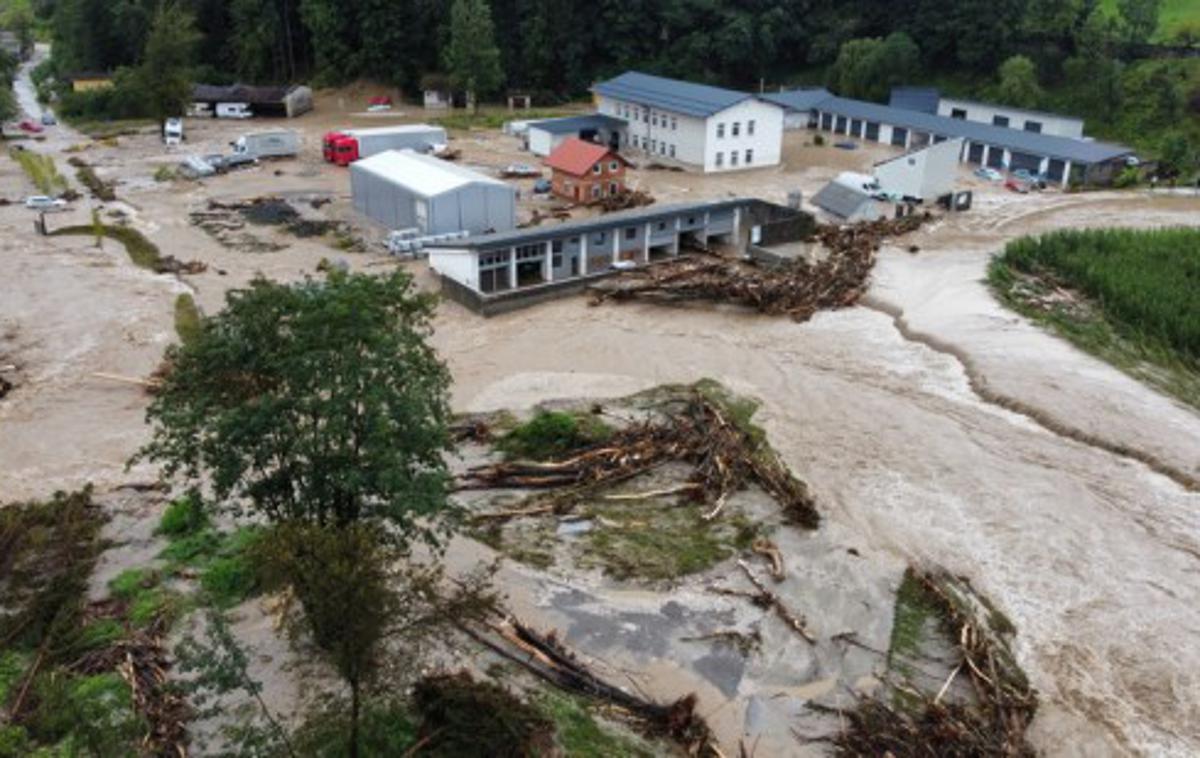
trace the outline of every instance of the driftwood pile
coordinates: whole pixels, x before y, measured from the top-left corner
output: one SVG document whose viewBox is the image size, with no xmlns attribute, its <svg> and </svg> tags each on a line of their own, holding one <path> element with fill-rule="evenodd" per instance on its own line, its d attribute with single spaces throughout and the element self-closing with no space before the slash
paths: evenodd
<svg viewBox="0 0 1200 758">
<path fill-rule="evenodd" d="M 966 582 L 943 573 L 917 575 L 926 594 L 941 611 L 944 631 L 956 645 L 962 660 L 934 698 L 906 686 L 904 703 L 865 698 L 854 711 L 840 712 L 846 727 L 831 740 L 841 755 L 1007 756 L 1024 758 L 1036 754 L 1024 736 L 1037 708 L 1036 694 L 1016 662 L 1006 638 L 1013 630 Z M 957 676 L 968 677 L 976 702 L 945 702 L 943 698 Z"/>
<path fill-rule="evenodd" d="M 593 207 L 597 207 L 603 213 L 608 213 L 641 207 L 653 204 L 655 200 L 653 196 L 646 192 L 639 190 L 632 190 L 626 189 L 615 194 L 604 197 L 591 204 Z"/>
<path fill-rule="evenodd" d="M 715 747 L 710 729 L 701 715 L 696 712 L 697 697 L 693 694 L 688 694 L 669 704 L 657 703 L 632 694 L 606 681 L 591 671 L 557 637 L 556 633 L 541 634 L 509 615 L 475 625 L 460 623 L 460 627 L 466 634 L 503 657 L 521 666 L 540 678 L 561 689 L 589 697 L 620 708 L 639 722 L 651 733 L 668 737 L 684 747 L 687 755 L 714 758 L 720 754 Z"/>
<path fill-rule="evenodd" d="M 806 528 L 816 528 L 819 519 L 815 504 L 805 485 L 791 475 L 766 446 L 745 429 L 727 418 L 723 409 L 697 392 L 693 394 L 679 412 L 662 421 L 648 421 L 618 430 L 606 441 L 573 452 L 569 457 L 546 462 L 508 461 L 471 468 L 457 481 L 458 489 L 536 489 L 553 491 L 537 499 L 541 503 L 516 510 L 483 514 L 479 518 L 501 518 L 565 512 L 581 497 L 598 489 L 625 481 L 671 461 L 684 461 L 695 468 L 685 484 L 667 491 L 612 498 L 646 497 L 664 494 L 686 494 L 705 507 L 704 519 L 711 520 L 720 514 L 728 497 L 748 484 L 757 484 L 777 501 L 790 521 Z"/>
<path fill-rule="evenodd" d="M 87 654 L 70 667 L 80 675 L 92 675 L 115 670 L 130 687 L 134 708 L 146 721 L 150 730 L 142 737 L 141 752 L 146 755 L 186 757 L 187 753 L 187 738 L 186 725 L 191 716 L 190 710 L 181 694 L 169 685 L 168 678 L 170 659 L 164 643 L 169 626 L 165 618 L 159 617 L 146 630 L 132 630 L 127 636 L 107 647 Z"/>
<path fill-rule="evenodd" d="M 931 216 L 915 214 L 898 219 L 888 219 L 844 227 L 825 225 L 819 227 L 815 237 L 829 252 L 825 259 L 814 264 L 800 259 L 778 267 L 765 268 L 722 257 L 685 257 L 651 267 L 633 270 L 594 286 L 592 304 L 638 299 L 666 303 L 697 301 L 734 304 L 751 308 L 768 315 L 789 316 L 798 321 L 806 321 L 819 310 L 844 308 L 855 304 L 866 291 L 879 247 L 885 239 L 914 231 Z"/>
</svg>

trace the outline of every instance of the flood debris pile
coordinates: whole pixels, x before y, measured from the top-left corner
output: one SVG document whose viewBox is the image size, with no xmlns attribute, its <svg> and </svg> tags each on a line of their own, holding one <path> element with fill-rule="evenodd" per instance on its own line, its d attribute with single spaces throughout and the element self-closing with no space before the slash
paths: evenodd
<svg viewBox="0 0 1200 758">
<path fill-rule="evenodd" d="M 702 508 L 704 521 L 717 519 L 731 494 L 753 483 L 775 499 L 790 522 L 806 528 L 816 528 L 819 519 L 815 504 L 805 485 L 792 476 L 754 430 L 735 422 L 717 401 L 697 390 L 667 404 L 657 416 L 614 431 L 609 439 L 578 448 L 544 461 L 512 460 L 472 467 L 459 478 L 458 489 L 527 489 L 543 491 L 518 509 L 485 514 L 489 518 L 504 518 L 553 513 L 562 516 L 580 500 L 600 490 L 631 479 L 670 462 L 685 462 L 693 468 L 685 482 L 667 489 L 624 496 L 627 501 L 665 495 L 683 495 Z"/>
<path fill-rule="evenodd" d="M 224 246 L 246 252 L 273 252 L 286 249 L 287 245 L 276 241 L 264 239 L 248 230 L 248 226 L 277 227 L 297 238 L 327 238 L 332 246 L 342 250 L 355 251 L 365 250 L 365 245 L 345 221 L 305 217 L 289 200 L 274 196 L 263 196 L 231 202 L 209 200 L 204 210 L 193 211 L 190 215 L 191 222 L 205 231 Z M 307 201 L 309 207 L 316 210 L 329 202 L 324 198 L 314 198 Z"/>
<path fill-rule="evenodd" d="M 92 166 L 78 156 L 73 156 L 68 159 L 68 163 L 76 169 L 76 177 L 91 193 L 98 200 L 109 202 L 117 200 L 114 185 L 99 178 Z"/>
<path fill-rule="evenodd" d="M 820 225 L 812 241 L 819 242 L 829 254 L 814 264 L 800 259 L 769 268 L 730 258 L 717 256 L 686 256 L 654 266 L 623 272 L 620 276 L 592 285 L 593 305 L 611 301 L 643 300 L 669 304 L 679 304 L 691 301 L 731 304 L 750 308 L 767 315 L 788 316 L 797 321 L 806 321 L 820 310 L 838 309 L 854 305 L 866 291 L 878 251 L 884 240 L 914 231 L 932 217 L 928 213 L 847 226 Z"/>
<path fill-rule="evenodd" d="M 900 595 L 903 602 L 907 586 L 908 603 L 916 603 L 936 615 L 932 623 L 952 648 L 956 661 L 941 686 L 926 687 L 915 685 L 914 669 L 896 662 L 896 636 L 893 637 L 892 664 L 885 696 L 861 699 L 856 709 L 840 713 L 846 727 L 831 740 L 842 755 L 1023 756 L 1036 755 L 1024 736 L 1037 708 L 1037 697 L 1013 655 L 1009 642 L 1016 629 L 965 581 L 942 571 L 922 572 L 909 569 Z M 901 624 L 900 604 L 896 623 Z"/>
<path fill-rule="evenodd" d="M 122 755 L 135 753 L 185 755 L 188 711 L 180 697 L 167 686 L 168 657 L 164 645 L 167 622 L 152 613 L 143 626 L 135 623 L 128 603 L 119 599 L 87 602 L 87 584 L 103 545 L 98 534 L 107 517 L 92 499 L 90 488 L 71 494 L 58 493 L 49 501 L 6 504 L 0 508 L 0 595 L 5 598 L 0 614 L 0 704 L 6 717 L 0 731 L 5 749 L 14 755 L 36 753 L 43 747 L 69 754 Z"/>
<path fill-rule="evenodd" d="M 632 189 L 625 189 L 614 194 L 608 195 L 591 204 L 603 213 L 608 213 L 651 205 L 655 202 L 655 198 L 647 191 Z"/>
</svg>

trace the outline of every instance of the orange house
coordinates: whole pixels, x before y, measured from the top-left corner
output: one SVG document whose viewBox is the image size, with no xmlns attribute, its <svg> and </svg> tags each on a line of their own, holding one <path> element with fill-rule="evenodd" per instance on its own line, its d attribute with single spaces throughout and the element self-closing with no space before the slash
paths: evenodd
<svg viewBox="0 0 1200 758">
<path fill-rule="evenodd" d="M 557 196 L 580 203 L 589 203 L 624 191 L 627 161 L 611 148 L 571 137 L 563 142 L 546 157 L 545 162 L 552 170 L 552 191 Z"/>
</svg>

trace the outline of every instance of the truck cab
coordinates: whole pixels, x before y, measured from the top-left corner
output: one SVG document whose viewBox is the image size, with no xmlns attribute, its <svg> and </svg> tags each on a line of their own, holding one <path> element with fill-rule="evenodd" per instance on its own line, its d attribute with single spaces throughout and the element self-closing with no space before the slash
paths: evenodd
<svg viewBox="0 0 1200 758">
<path fill-rule="evenodd" d="M 182 119 L 175 117 L 166 119 L 163 129 L 163 139 L 165 144 L 169 146 L 181 144 L 184 136 L 184 131 Z"/>
<path fill-rule="evenodd" d="M 323 139 L 323 154 L 324 160 L 342 166 L 347 166 L 360 158 L 358 141 L 355 137 L 339 132 L 329 132 Z"/>
</svg>

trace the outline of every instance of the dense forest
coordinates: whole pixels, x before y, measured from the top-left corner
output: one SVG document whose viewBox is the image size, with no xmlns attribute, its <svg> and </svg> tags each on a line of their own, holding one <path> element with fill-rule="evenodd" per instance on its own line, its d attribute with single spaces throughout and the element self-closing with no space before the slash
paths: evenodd
<svg viewBox="0 0 1200 758">
<path fill-rule="evenodd" d="M 1122 139 L 1156 149 L 1167 139 L 1200 145 L 1200 58 L 1188 56 L 1200 41 L 1200 8 L 1184 0 L 733 0 L 418 0 L 172 0 L 194 26 L 194 78 L 215 82 L 309 82 L 320 87 L 368 78 L 416 94 L 423 78 L 445 70 L 453 35 L 452 6 L 463 4 L 490 12 L 494 40 L 474 40 L 480 48 L 496 50 L 500 70 L 483 97 L 507 90 L 530 92 L 542 104 L 584 94 L 592 81 L 632 68 L 742 88 L 803 83 L 824 84 L 845 95 L 884 100 L 892 83 L 932 83 L 956 94 L 986 97 L 1021 106 L 1051 108 L 1084 116 L 1097 136 Z M 11 4 L 29 3 L 54 43 L 54 70 L 112 70 L 142 64 L 153 20 L 165 0 L 7 0 Z"/>
</svg>

